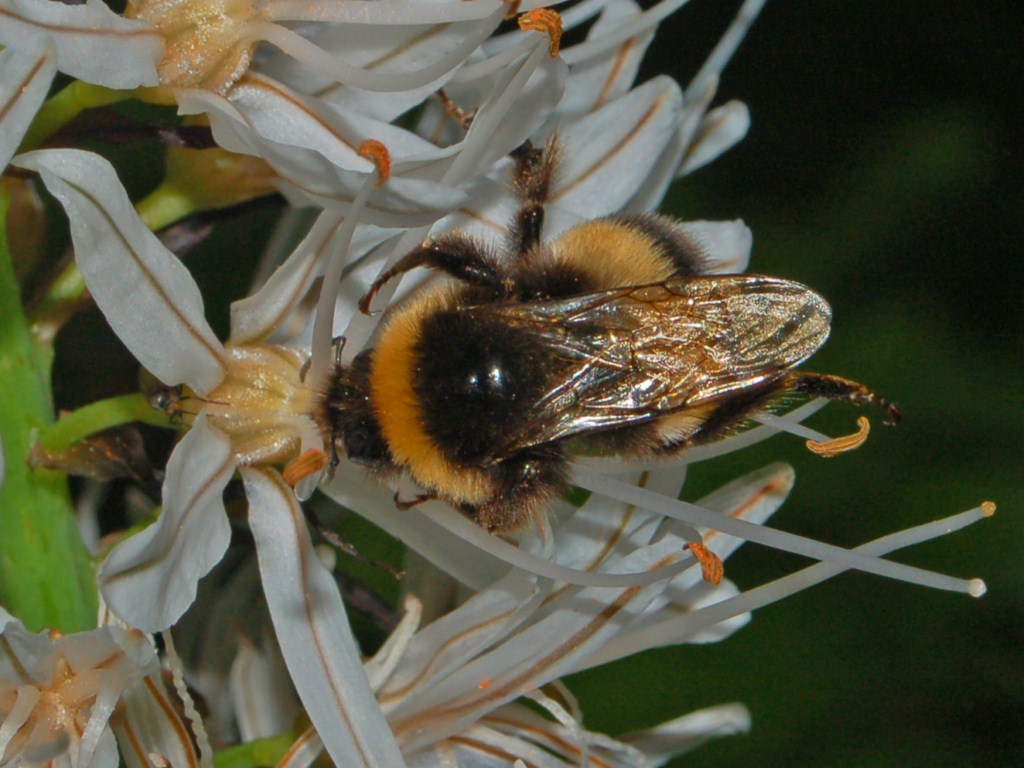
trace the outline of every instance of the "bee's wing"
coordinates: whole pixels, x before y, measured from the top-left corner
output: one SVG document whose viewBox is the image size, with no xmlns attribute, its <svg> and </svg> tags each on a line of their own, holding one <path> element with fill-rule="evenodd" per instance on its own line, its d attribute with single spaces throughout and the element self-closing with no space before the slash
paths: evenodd
<svg viewBox="0 0 1024 768">
<path fill-rule="evenodd" d="M 680 279 L 647 286 L 624 288 L 559 300 L 476 307 L 472 310 L 498 314 L 505 323 L 534 337 L 553 368 L 547 372 L 559 383 L 531 406 L 526 426 L 491 453 L 496 460 L 519 449 L 574 435 L 643 422 L 774 379 L 812 355 L 828 337 L 831 312 L 824 298 L 799 283 L 756 275 L 736 275 Z"/>
</svg>

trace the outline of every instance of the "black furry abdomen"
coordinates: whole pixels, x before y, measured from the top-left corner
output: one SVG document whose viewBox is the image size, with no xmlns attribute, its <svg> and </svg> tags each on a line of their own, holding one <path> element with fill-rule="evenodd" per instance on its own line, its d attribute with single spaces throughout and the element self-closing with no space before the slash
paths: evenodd
<svg viewBox="0 0 1024 768">
<path fill-rule="evenodd" d="M 415 351 L 416 359 L 415 390 L 427 434 L 451 460 L 468 465 L 484 463 L 494 459 L 495 448 L 517 434 L 526 426 L 532 406 L 544 396 L 546 355 L 535 340 L 501 322 L 483 317 L 469 310 L 454 309 L 432 315 L 424 320 Z"/>
</svg>

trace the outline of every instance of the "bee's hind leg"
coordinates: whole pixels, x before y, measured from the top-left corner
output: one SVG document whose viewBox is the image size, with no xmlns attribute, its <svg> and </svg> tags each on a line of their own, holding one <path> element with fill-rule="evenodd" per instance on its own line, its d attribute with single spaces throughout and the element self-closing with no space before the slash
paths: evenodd
<svg viewBox="0 0 1024 768">
<path fill-rule="evenodd" d="M 557 134 L 553 134 L 543 149 L 538 149 L 528 141 L 510 153 L 515 162 L 512 181 L 513 187 L 521 202 L 511 223 L 508 238 L 509 250 L 523 257 L 539 244 L 541 240 L 544 218 L 544 205 L 548 201 L 555 172 L 560 160 L 561 146 Z"/>
<path fill-rule="evenodd" d="M 788 391 L 800 393 L 812 397 L 817 397 L 848 402 L 857 405 L 869 405 L 881 408 L 888 416 L 887 423 L 896 424 L 900 421 L 901 411 L 897 405 L 879 396 L 863 385 L 837 376 L 807 372 L 796 371 L 788 374 L 784 380 L 784 388 Z"/>
</svg>

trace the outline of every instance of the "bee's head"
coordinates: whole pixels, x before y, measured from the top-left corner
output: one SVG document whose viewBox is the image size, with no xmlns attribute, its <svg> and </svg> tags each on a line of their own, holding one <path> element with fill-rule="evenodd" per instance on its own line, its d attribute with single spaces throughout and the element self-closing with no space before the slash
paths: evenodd
<svg viewBox="0 0 1024 768">
<path fill-rule="evenodd" d="M 369 349 L 358 355 L 348 367 L 337 366 L 332 373 L 325 390 L 319 399 L 314 415 L 323 433 L 329 437 L 333 451 L 332 464 L 337 464 L 337 453 L 342 453 L 353 462 L 373 467 L 379 467 L 389 461 L 389 453 L 369 398 Z"/>
</svg>

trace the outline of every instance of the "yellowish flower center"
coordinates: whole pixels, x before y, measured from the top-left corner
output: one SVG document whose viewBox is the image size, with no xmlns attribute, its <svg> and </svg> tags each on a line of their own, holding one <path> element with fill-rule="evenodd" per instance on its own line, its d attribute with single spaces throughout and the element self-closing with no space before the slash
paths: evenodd
<svg viewBox="0 0 1024 768">
<path fill-rule="evenodd" d="M 161 83 L 165 87 L 202 88 L 224 94 L 248 68 L 257 40 L 247 33 L 248 24 L 264 19 L 263 15 L 250 0 L 140 0 L 126 9 L 125 16 L 151 22 L 166 40 L 166 50 L 158 67 Z"/>
<path fill-rule="evenodd" d="M 316 426 L 310 416 L 312 391 L 301 379 L 304 358 L 293 350 L 271 345 L 227 347 L 228 371 L 223 381 L 202 399 L 210 424 L 229 436 L 237 460 L 242 464 L 279 464 L 292 460 L 299 454 L 302 434 L 315 434 Z M 182 406 L 181 411 L 187 420 L 200 409 Z"/>
</svg>

